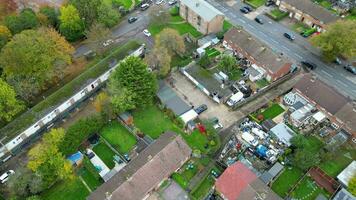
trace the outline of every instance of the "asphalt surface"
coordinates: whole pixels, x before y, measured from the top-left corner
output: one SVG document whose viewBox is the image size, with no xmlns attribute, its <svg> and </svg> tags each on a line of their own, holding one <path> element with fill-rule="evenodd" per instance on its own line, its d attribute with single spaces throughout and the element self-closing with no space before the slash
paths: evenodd
<svg viewBox="0 0 356 200">
<path fill-rule="evenodd" d="M 318 66 L 313 72 L 317 77 L 336 89 L 342 94 L 351 98 L 352 99 L 356 99 L 356 76 L 344 70 L 341 66 L 337 66 L 332 64 L 327 64 L 320 60 L 320 52 L 315 48 L 304 38 L 296 33 L 292 34 L 297 38 L 292 42 L 290 41 L 283 36 L 284 32 L 292 33 L 292 30 L 285 26 L 272 20 L 263 14 L 264 10 L 269 8 L 263 6 L 254 13 L 246 14 L 241 13 L 239 9 L 245 5 L 239 0 L 228 1 L 229 5 L 224 1 L 218 0 L 206 0 L 209 2 L 216 8 L 225 14 L 225 15 L 232 24 L 242 26 L 245 30 L 265 43 L 275 51 L 286 55 L 298 63 L 303 60 L 315 63 Z M 254 21 L 255 16 L 259 16 L 264 22 L 263 26 Z"/>
</svg>

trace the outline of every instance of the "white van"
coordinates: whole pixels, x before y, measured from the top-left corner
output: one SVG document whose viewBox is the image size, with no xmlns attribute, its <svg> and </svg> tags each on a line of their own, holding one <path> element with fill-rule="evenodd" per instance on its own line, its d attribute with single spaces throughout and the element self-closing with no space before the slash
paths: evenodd
<svg viewBox="0 0 356 200">
<path fill-rule="evenodd" d="M 237 93 L 233 95 L 228 99 L 226 103 L 227 103 L 227 105 L 231 107 L 235 105 L 237 103 L 243 99 L 244 94 L 242 92 L 238 91 Z"/>
<path fill-rule="evenodd" d="M 0 178 L 1 183 L 4 184 L 6 181 L 7 183 L 7 181 L 9 177 L 10 176 L 15 173 L 13 170 L 8 170 L 8 171 L 1 175 Z"/>
<path fill-rule="evenodd" d="M 255 147 L 259 144 L 257 140 L 256 140 L 254 136 L 247 132 L 243 132 L 241 138 L 242 136 L 243 141 L 244 140 L 249 144 Z"/>
</svg>

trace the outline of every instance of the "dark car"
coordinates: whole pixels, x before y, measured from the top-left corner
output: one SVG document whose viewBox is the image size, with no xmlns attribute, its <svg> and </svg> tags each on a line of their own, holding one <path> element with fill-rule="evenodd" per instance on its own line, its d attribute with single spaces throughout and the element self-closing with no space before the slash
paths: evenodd
<svg viewBox="0 0 356 200">
<path fill-rule="evenodd" d="M 283 36 L 292 41 L 296 38 L 291 34 L 287 33 L 282 34 L 285 35 Z"/>
<path fill-rule="evenodd" d="M 263 24 L 263 22 L 261 18 L 256 17 L 254 20 L 258 23 L 261 24 Z"/>
<path fill-rule="evenodd" d="M 265 6 L 269 7 L 268 6 L 274 5 L 274 2 L 270 0 L 268 0 L 267 2 L 266 0 Z"/>
<path fill-rule="evenodd" d="M 355 67 L 351 65 L 346 65 L 345 64 L 344 69 L 350 72 L 355 75 L 356 75 L 356 67 Z"/>
<path fill-rule="evenodd" d="M 249 11 L 247 9 L 243 8 L 241 8 L 240 11 L 245 14 L 249 13 Z"/>
<path fill-rule="evenodd" d="M 307 68 L 313 70 L 317 68 L 317 65 L 313 63 L 305 61 L 301 61 L 301 64 Z"/>
<path fill-rule="evenodd" d="M 203 104 L 198 107 L 194 109 L 197 114 L 200 114 L 208 109 L 207 105 L 205 104 Z"/>
<path fill-rule="evenodd" d="M 254 10 L 252 8 L 248 6 L 244 6 L 244 7 L 248 12 L 252 12 Z"/>
<path fill-rule="evenodd" d="M 133 22 L 137 21 L 138 18 L 136 17 L 129 17 L 128 20 L 129 23 L 133 23 Z"/>
</svg>

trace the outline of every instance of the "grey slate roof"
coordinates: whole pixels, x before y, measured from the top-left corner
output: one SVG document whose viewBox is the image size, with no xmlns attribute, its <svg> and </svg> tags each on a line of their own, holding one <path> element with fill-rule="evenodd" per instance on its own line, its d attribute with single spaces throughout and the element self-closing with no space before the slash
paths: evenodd
<svg viewBox="0 0 356 200">
<path fill-rule="evenodd" d="M 111 194 L 111 200 L 141 200 L 161 182 L 181 166 L 190 156 L 192 150 L 185 142 L 180 135 L 178 135 L 173 132 L 166 132 L 159 137 L 156 141 L 140 153 L 137 157 L 132 160 L 113 177 L 108 181 L 100 186 L 93 192 L 90 195 L 87 199 L 90 200 L 104 200 L 106 196 Z"/>
<path fill-rule="evenodd" d="M 283 169 L 285 167 L 278 162 L 276 162 L 269 170 L 264 172 L 259 178 L 266 184 L 269 184 Z"/>
<path fill-rule="evenodd" d="M 211 20 L 218 15 L 224 15 L 223 13 L 218 10 L 213 6 L 204 0 L 181 0 L 181 4 L 185 5 L 195 12 L 197 14 L 203 19 L 206 21 L 210 21 Z"/>
<path fill-rule="evenodd" d="M 339 19 L 338 16 L 335 15 L 326 9 L 321 6 L 317 5 L 310 0 L 281 0 L 283 1 L 303 12 L 326 24 L 333 22 Z"/>
<path fill-rule="evenodd" d="M 179 116 L 184 113 L 191 109 L 192 108 L 179 97 L 177 95 L 164 81 L 160 81 L 159 84 L 159 91 L 158 89 L 157 95 L 160 100 L 166 107 L 170 109 L 178 116 Z"/>
<path fill-rule="evenodd" d="M 237 28 L 232 28 L 227 32 L 225 33 L 224 38 L 225 42 L 231 43 L 237 46 L 247 53 L 248 55 L 252 57 L 263 67 L 273 73 L 277 72 L 286 65 L 291 66 L 292 62 L 285 56 L 282 56 L 276 53 L 267 45 L 251 35 L 245 31 Z"/>
</svg>

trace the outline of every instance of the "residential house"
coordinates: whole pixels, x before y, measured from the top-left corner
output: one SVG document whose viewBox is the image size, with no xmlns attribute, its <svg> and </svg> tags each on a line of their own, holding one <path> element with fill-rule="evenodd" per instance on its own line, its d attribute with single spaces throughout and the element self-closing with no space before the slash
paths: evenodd
<svg viewBox="0 0 356 200">
<path fill-rule="evenodd" d="M 180 0 L 180 16 L 184 19 L 199 31 L 203 34 L 217 33 L 223 30 L 224 14 L 211 5 L 205 0 Z"/>
<path fill-rule="evenodd" d="M 137 157 L 132 160 L 114 176 L 91 193 L 87 200 L 103 200 L 105 199 L 110 200 L 138 200 L 147 199 L 150 195 L 151 191 L 155 189 L 174 172 L 180 168 L 190 157 L 192 150 L 186 143 L 181 136 L 173 132 L 166 132 L 160 136 L 157 140 L 140 153 Z"/>
<path fill-rule="evenodd" d="M 290 72 L 293 67 L 291 61 L 285 56 L 281 54 L 276 53 L 265 44 L 260 41 L 256 38 L 252 36 L 245 31 L 241 29 L 235 28 L 231 28 L 224 36 L 224 40 L 223 45 L 229 49 L 233 49 L 240 58 L 245 57 L 251 62 L 252 66 L 259 74 L 264 73 L 264 75 L 268 81 L 274 81 L 282 77 Z M 255 81 L 254 79 L 250 81 Z"/>
<path fill-rule="evenodd" d="M 314 3 L 310 0 L 277 0 L 275 5 L 278 5 L 280 10 L 287 12 L 289 12 L 289 17 L 293 19 L 295 19 L 311 27 L 315 28 L 320 32 L 326 29 L 327 24 L 334 22 L 340 18 L 325 8 Z"/>
<path fill-rule="evenodd" d="M 323 82 L 317 79 L 311 75 L 306 75 L 296 83 L 292 92 L 293 92 L 303 97 L 325 115 L 332 123 L 333 127 L 337 128 L 341 128 L 347 131 L 351 135 L 355 138 L 356 136 L 356 109 L 350 99 L 344 96 Z"/>
<path fill-rule="evenodd" d="M 275 200 L 281 200 L 281 198 L 276 194 L 265 184 L 247 167 L 239 161 L 228 167 L 218 179 L 215 183 L 215 189 L 222 199 L 227 200 L 250 200 L 254 199 Z"/>
</svg>

